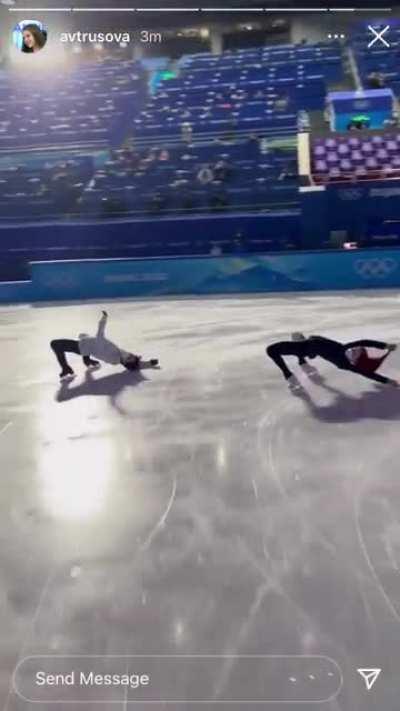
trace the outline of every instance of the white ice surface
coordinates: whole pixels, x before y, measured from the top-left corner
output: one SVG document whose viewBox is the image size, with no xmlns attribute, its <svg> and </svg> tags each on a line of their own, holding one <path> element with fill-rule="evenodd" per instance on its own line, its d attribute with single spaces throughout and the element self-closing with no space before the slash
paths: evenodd
<svg viewBox="0 0 400 711">
<path fill-rule="evenodd" d="M 0 313 L 0 508 L 0 711 L 72 707 L 24 703 L 12 690 L 11 676 L 18 661 L 27 656 L 75 654 L 122 655 L 144 654 L 323 655 L 334 659 L 343 671 L 343 689 L 333 702 L 298 708 L 337 711 L 399 711 L 400 700 L 400 391 L 378 388 L 372 383 L 319 362 L 324 382 L 316 385 L 301 374 L 308 396 L 301 398 L 290 395 L 278 370 L 265 357 L 265 345 L 299 330 L 345 340 L 367 337 L 400 342 L 399 297 L 398 293 L 364 293 L 324 295 L 122 302 L 1 308 Z M 105 365 L 88 383 L 78 357 L 70 357 L 79 377 L 59 390 L 57 365 L 47 343 L 52 339 L 94 330 L 101 307 L 110 311 L 109 336 L 144 357 L 159 357 L 163 369 L 144 371 L 142 379 Z M 246 704 L 217 706 L 219 692 L 229 675 L 239 674 L 240 663 L 216 667 L 215 702 L 200 706 L 130 705 L 127 695 L 101 706 L 73 704 L 75 709 L 227 709 L 262 708 Z M 366 693 L 356 667 L 382 667 L 383 673 L 371 693 Z M 389 358 L 382 371 L 400 378 L 400 350 Z M 195 680 L 187 680 L 186 700 L 198 694 Z M 294 705 L 270 703 L 269 711 L 294 710 Z M 240 682 L 251 696 L 254 680 L 246 674 Z M 304 681 L 294 674 L 290 683 L 304 695 Z"/>
</svg>

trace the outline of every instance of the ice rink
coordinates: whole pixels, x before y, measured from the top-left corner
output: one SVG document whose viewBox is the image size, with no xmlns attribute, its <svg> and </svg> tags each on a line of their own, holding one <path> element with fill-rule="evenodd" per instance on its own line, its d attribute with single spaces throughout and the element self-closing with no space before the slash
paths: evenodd
<svg viewBox="0 0 400 711">
<path fill-rule="evenodd" d="M 399 293 L 356 293 L 149 301 L 11 307 L 0 309 L 0 460 L 1 464 L 0 573 L 0 711 L 35 709 L 155 709 L 247 711 L 262 708 L 285 711 L 297 708 L 334 711 L 400 711 L 400 390 L 384 388 L 318 361 L 322 381 L 316 384 L 300 374 L 307 393 L 301 398 L 290 393 L 278 369 L 265 356 L 265 346 L 300 330 L 346 341 L 364 337 L 400 342 Z M 158 357 L 163 367 L 136 375 L 108 365 L 88 377 L 76 355 L 69 358 L 79 377 L 70 384 L 58 386 L 59 368 L 48 345 L 52 338 L 76 338 L 79 332 L 94 332 L 102 307 L 109 312 L 108 337 L 145 357 Z M 38 667 L 55 669 L 65 655 L 66 672 L 73 668 L 151 672 L 154 687 L 141 700 L 127 687 L 83 690 L 81 697 L 68 689 L 42 690 L 32 682 L 32 655 L 39 656 Z M 356 669 L 382 667 L 381 676 L 369 693 Z M 400 350 L 391 355 L 382 370 L 392 377 L 400 377 Z M 161 694 L 154 706 L 144 702 Z"/>
</svg>

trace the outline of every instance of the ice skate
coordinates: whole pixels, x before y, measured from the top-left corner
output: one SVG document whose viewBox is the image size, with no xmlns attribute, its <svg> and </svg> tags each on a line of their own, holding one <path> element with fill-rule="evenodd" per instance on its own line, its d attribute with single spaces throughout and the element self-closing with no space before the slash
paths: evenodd
<svg viewBox="0 0 400 711">
<path fill-rule="evenodd" d="M 87 370 L 92 372 L 93 371 L 99 370 L 101 367 L 101 363 L 97 361 L 91 361 L 87 366 Z"/>
<path fill-rule="evenodd" d="M 303 333 L 299 332 L 295 332 L 291 334 L 291 337 L 292 341 L 297 342 L 306 340 L 306 338 Z"/>
<path fill-rule="evenodd" d="M 76 376 L 74 372 L 71 368 L 67 368 L 69 369 L 63 369 L 63 370 L 60 374 L 59 379 L 60 377 L 60 382 L 67 382 L 73 380 Z"/>
</svg>

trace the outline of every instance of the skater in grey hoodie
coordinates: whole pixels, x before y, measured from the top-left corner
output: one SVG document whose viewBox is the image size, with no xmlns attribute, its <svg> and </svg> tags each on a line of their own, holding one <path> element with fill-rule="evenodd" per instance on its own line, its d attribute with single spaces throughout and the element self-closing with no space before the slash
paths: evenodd
<svg viewBox="0 0 400 711">
<path fill-rule="evenodd" d="M 60 375 L 60 380 L 71 379 L 75 376 L 73 369 L 70 367 L 66 358 L 66 353 L 73 353 L 81 356 L 85 365 L 89 369 L 94 370 L 101 367 L 100 361 L 114 365 L 122 365 L 128 370 L 133 371 L 138 370 L 144 366 L 148 366 L 156 367 L 159 360 L 153 359 L 147 362 L 143 362 L 141 357 L 124 350 L 105 337 L 105 330 L 108 317 L 107 313 L 103 311 L 102 316 L 99 322 L 97 332 L 95 336 L 90 336 L 87 334 L 80 334 L 78 340 L 66 339 L 57 339 L 51 341 L 50 346 L 54 353 L 62 369 Z"/>
</svg>

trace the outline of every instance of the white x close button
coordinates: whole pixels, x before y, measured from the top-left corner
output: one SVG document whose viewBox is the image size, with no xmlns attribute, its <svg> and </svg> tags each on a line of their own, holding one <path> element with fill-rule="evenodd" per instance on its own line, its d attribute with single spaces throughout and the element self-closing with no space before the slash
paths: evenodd
<svg viewBox="0 0 400 711">
<path fill-rule="evenodd" d="M 390 43 L 383 37 L 390 29 L 390 25 L 388 25 L 383 28 L 375 28 L 368 24 L 368 30 L 373 34 L 373 38 L 368 45 L 368 49 L 372 47 L 378 42 L 382 44 L 387 48 L 390 48 Z"/>
</svg>

